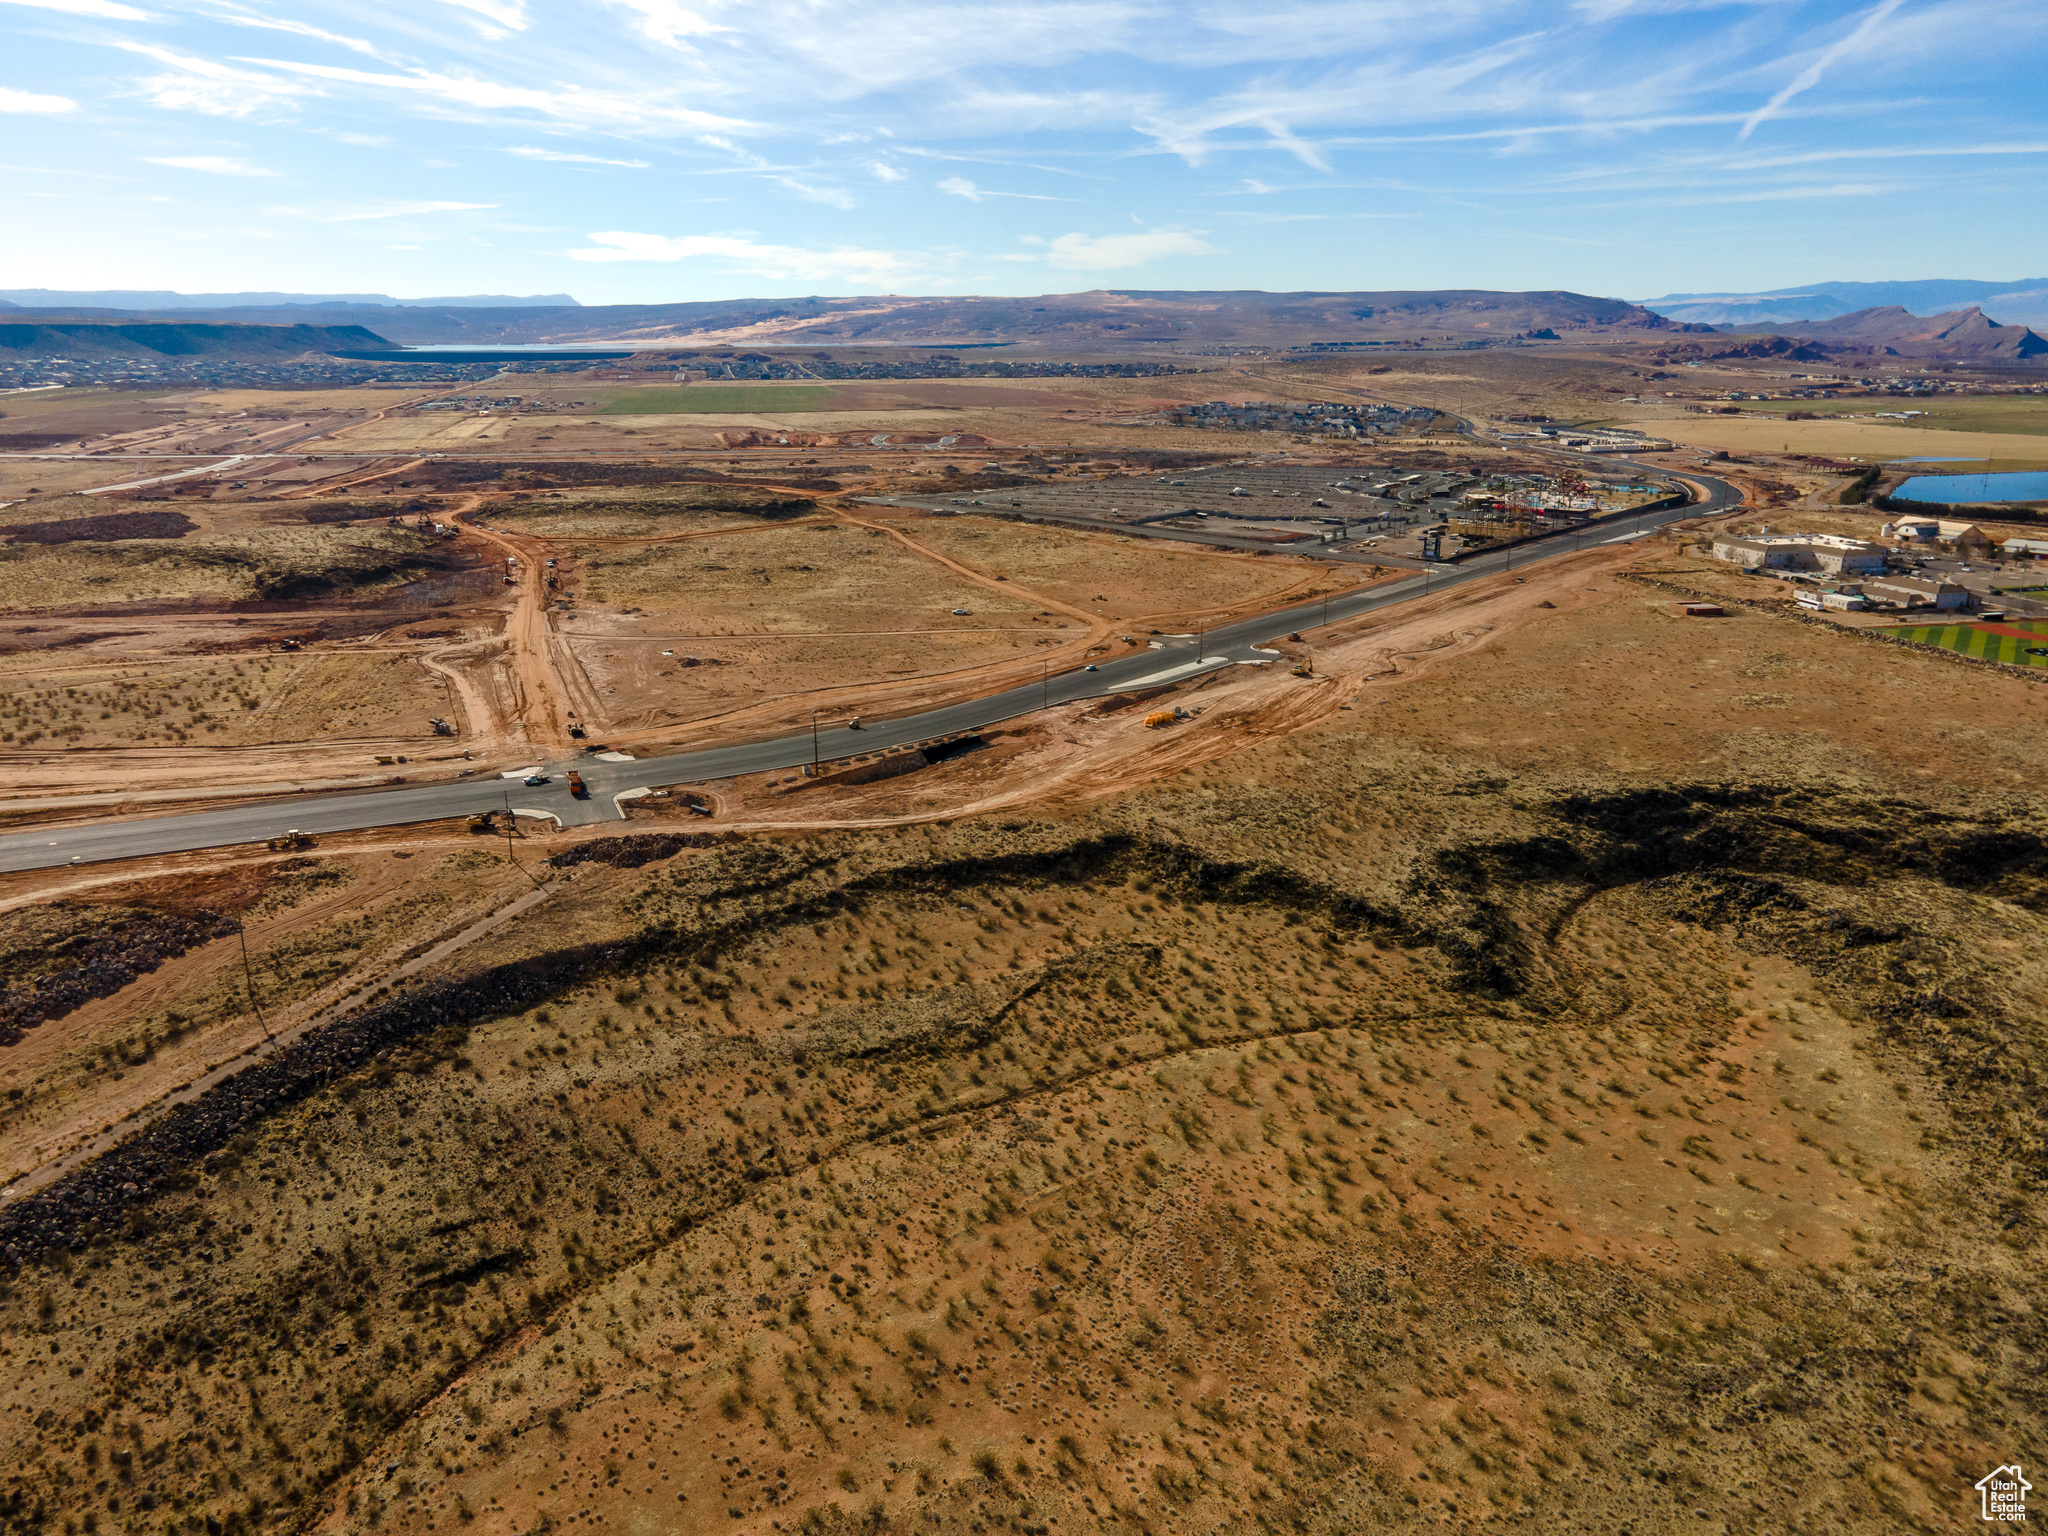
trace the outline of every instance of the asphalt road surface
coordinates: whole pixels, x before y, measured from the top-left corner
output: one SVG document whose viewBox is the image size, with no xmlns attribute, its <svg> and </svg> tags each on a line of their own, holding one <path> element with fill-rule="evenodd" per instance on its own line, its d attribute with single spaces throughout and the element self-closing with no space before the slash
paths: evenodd
<svg viewBox="0 0 2048 1536">
<path fill-rule="evenodd" d="M 497 776 L 360 792 L 281 798 L 201 812 L 17 833 L 0 838 L 0 872 L 99 862 L 263 841 L 293 829 L 316 835 L 415 823 L 507 808 L 555 815 L 565 826 L 624 819 L 614 797 L 631 789 L 694 783 L 902 747 L 988 727 L 1055 705 L 1171 683 L 1224 665 L 1272 662 L 1276 654 L 1257 647 L 1273 637 L 1388 608 L 1448 588 L 1573 552 L 1641 537 L 1673 522 L 1721 511 L 1740 502 L 1739 492 L 1724 482 L 1692 474 L 1710 490 L 1705 502 L 1621 519 L 1438 567 L 1355 593 L 1295 606 L 1188 637 L 1168 637 L 1152 649 L 1084 669 L 1061 672 L 1036 683 L 898 719 L 867 721 L 856 730 L 839 721 L 791 737 L 613 763 L 592 757 L 542 767 L 553 782 L 535 789 Z M 589 791 L 586 799 L 572 798 L 565 782 L 569 766 L 577 767 Z"/>
</svg>

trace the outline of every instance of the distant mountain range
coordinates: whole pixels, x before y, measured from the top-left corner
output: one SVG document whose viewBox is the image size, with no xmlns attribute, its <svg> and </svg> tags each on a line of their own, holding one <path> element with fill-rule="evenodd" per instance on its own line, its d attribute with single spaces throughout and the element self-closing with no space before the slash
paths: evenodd
<svg viewBox="0 0 2048 1536">
<path fill-rule="evenodd" d="M 79 309 L 145 311 L 296 307 L 368 306 L 399 308 L 424 307 L 577 307 L 578 301 L 566 294 L 527 296 L 477 295 L 402 299 L 380 294 L 306 294 L 271 292 L 188 294 L 171 291 L 109 290 L 0 289 L 0 309 L 68 310 Z"/>
<path fill-rule="evenodd" d="M 1825 320 L 1719 327 L 1714 340 L 1690 338 L 1662 350 L 1660 358 L 1675 362 L 1717 359 L 1774 359 L 1855 364 L 1881 358 L 1995 364 L 2031 363 L 2048 356 L 2048 342 L 2026 325 L 2000 325 L 1974 306 L 1924 318 L 1895 305 L 1867 308 Z"/>
<path fill-rule="evenodd" d="M 1741 294 L 1677 293 L 1644 301 L 1644 307 L 1672 319 L 1699 324 L 1748 327 L 1803 321 L 1824 321 L 1867 309 L 1898 306 L 1924 316 L 1974 306 L 1998 323 L 2048 328 L 2048 277 L 2002 282 L 1945 279 L 1889 282 L 1826 282 L 1765 292 Z"/>
<path fill-rule="evenodd" d="M 146 358 L 156 360 L 196 358 L 225 361 L 275 361 L 344 349 L 384 349 L 391 344 L 359 326 L 261 326 L 183 322 L 14 322 L 0 316 L 0 362 L 53 357 L 95 361 Z"/>
<path fill-rule="evenodd" d="M 1537 333 L 1630 334 L 1686 331 L 1686 326 L 1624 301 L 1558 291 L 1519 293 L 1475 290 L 1299 293 L 1101 290 L 1032 297 L 928 297 L 876 296 L 597 306 L 532 304 L 319 302 L 119 311 L 56 305 L 10 319 L 165 319 L 229 323 L 359 325 L 401 344 L 637 343 L 879 345 L 1006 344 L 1037 351 L 1128 351 L 1157 346 L 1292 346 L 1373 341 L 1512 339 Z"/>
</svg>

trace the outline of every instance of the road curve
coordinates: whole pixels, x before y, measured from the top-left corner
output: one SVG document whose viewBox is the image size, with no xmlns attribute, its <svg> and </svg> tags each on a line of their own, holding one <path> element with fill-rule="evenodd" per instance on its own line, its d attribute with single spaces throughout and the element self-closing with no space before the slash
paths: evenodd
<svg viewBox="0 0 2048 1536">
<path fill-rule="evenodd" d="M 1725 510 L 1740 503 L 1740 491 L 1722 480 L 1690 473 L 1685 478 L 1708 487 L 1707 500 L 1552 536 L 1343 595 L 1300 604 L 1210 630 L 1198 638 L 1174 637 L 1151 649 L 992 695 L 968 699 L 908 717 L 870 720 L 857 730 L 840 723 L 788 737 L 617 763 L 589 757 L 551 769 L 553 783 L 534 789 L 493 777 L 364 792 L 280 798 L 204 812 L 22 832 L 0 837 L 0 873 L 115 860 L 262 841 L 293 828 L 317 835 L 436 820 L 484 811 L 527 810 L 552 815 L 568 826 L 622 819 L 614 797 L 629 790 L 780 770 L 980 730 L 1031 712 L 1193 675 L 1201 663 L 1272 661 L 1257 644 L 1280 634 L 1356 617 L 1563 554 L 1633 539 L 1675 522 Z M 590 791 L 586 799 L 571 798 L 565 782 L 566 767 L 576 766 Z M 1670 478 L 1668 472 L 1633 463 L 1631 467 Z"/>
</svg>

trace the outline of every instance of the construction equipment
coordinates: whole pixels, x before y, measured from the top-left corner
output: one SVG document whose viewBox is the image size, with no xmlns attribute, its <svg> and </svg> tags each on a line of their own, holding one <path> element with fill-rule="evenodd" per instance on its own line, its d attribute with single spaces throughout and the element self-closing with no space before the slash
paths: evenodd
<svg viewBox="0 0 2048 1536">
<path fill-rule="evenodd" d="M 1165 710 L 1154 712 L 1148 715 L 1144 722 L 1147 728 L 1158 729 L 1173 725 L 1180 718 L 1178 710 Z"/>
<path fill-rule="evenodd" d="M 485 811 L 467 816 L 465 823 L 467 830 L 473 833 L 488 833 L 495 830 L 495 812 Z"/>
<path fill-rule="evenodd" d="M 1304 659 L 1293 666 L 1290 670 L 1290 675 L 1302 678 L 1311 678 L 1315 676 L 1312 660 Z"/>
<path fill-rule="evenodd" d="M 430 725 L 435 735 L 453 737 L 457 733 L 452 723 L 445 719 L 439 717 L 430 719 Z"/>
<path fill-rule="evenodd" d="M 587 798 L 588 791 L 578 771 L 571 769 L 567 775 L 567 783 L 572 796 L 578 798 Z"/>
<path fill-rule="evenodd" d="M 265 845 L 268 851 L 289 851 L 317 846 L 317 839 L 297 829 L 291 829 L 279 836 L 267 839 Z"/>
</svg>

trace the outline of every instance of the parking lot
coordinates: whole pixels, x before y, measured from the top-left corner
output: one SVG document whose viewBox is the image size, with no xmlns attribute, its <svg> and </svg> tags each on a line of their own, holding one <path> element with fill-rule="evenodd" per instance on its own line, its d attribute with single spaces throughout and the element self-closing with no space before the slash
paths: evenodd
<svg viewBox="0 0 2048 1536">
<path fill-rule="evenodd" d="M 1457 493 L 1476 483 L 1472 476 L 1372 468 L 1284 465 L 1237 465 L 1164 474 L 1044 483 L 948 495 L 891 496 L 874 500 L 942 512 L 974 510 L 1247 549 L 1270 549 L 1348 561 L 1405 564 L 1420 558 L 1416 532 L 1458 510 Z"/>
</svg>

